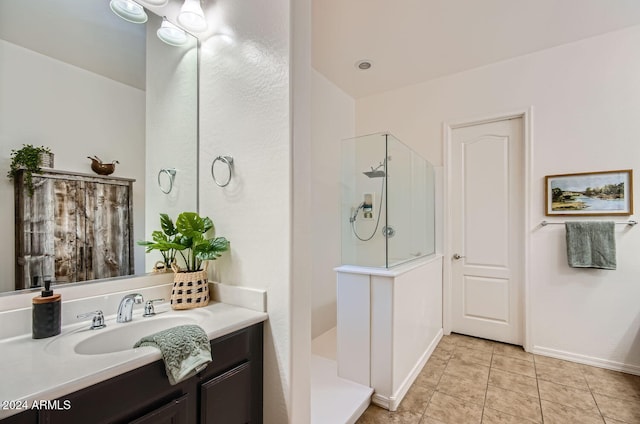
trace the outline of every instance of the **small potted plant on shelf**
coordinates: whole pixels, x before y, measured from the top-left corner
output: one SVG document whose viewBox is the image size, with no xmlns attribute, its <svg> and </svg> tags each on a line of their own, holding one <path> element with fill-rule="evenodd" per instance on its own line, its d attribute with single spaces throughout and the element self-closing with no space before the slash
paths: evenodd
<svg viewBox="0 0 640 424">
<path fill-rule="evenodd" d="M 171 304 L 173 309 L 189 309 L 207 305 L 209 300 L 207 273 L 207 264 L 209 260 L 214 260 L 221 256 L 222 252 L 227 251 L 229 247 L 229 241 L 223 237 L 216 237 L 214 225 L 211 219 L 207 217 L 200 217 L 196 212 L 183 212 L 177 216 L 175 223 L 167 214 L 160 214 L 160 218 L 162 231 L 157 230 L 152 233 L 152 241 L 142 241 L 137 243 L 146 247 L 146 253 L 157 250 L 162 254 L 166 267 L 171 267 L 174 272 L 174 284 L 171 296 Z M 180 258 L 183 265 L 182 269 L 176 262 L 176 257 Z"/>
<path fill-rule="evenodd" d="M 29 196 L 33 196 L 34 190 L 32 179 L 32 173 L 42 173 L 41 166 L 53 168 L 53 154 L 49 148 L 43 146 L 35 147 L 30 144 L 23 144 L 23 147 L 19 149 L 12 149 L 10 154 L 11 160 L 10 169 L 8 172 L 7 177 L 13 180 L 16 178 L 20 170 L 24 170 L 24 181 L 28 190 Z"/>
</svg>

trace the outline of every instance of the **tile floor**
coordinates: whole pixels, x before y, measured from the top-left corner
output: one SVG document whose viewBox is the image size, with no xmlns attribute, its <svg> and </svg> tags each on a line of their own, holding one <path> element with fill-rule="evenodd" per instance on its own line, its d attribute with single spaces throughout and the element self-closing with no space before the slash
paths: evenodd
<svg viewBox="0 0 640 424">
<path fill-rule="evenodd" d="M 356 424 L 387 423 L 416 424 L 523 424 L 534 423 L 557 424 L 629 424 L 640 423 L 640 377 L 527 353 L 520 347 L 459 335 L 453 334 L 443 338 L 407 394 L 396 412 L 389 412 L 372 404 L 360 418 Z"/>
</svg>

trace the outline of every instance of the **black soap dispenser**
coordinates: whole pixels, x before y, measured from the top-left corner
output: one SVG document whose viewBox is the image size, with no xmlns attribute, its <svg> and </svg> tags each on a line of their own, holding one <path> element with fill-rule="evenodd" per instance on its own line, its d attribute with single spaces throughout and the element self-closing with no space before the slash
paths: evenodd
<svg viewBox="0 0 640 424">
<path fill-rule="evenodd" d="M 33 305 L 32 312 L 32 339 L 40 339 L 54 336 L 61 333 L 61 294 L 54 294 L 50 287 L 51 283 L 51 279 L 45 279 L 44 284 L 44 288 L 40 296 L 34 297 L 32 301 Z"/>
</svg>

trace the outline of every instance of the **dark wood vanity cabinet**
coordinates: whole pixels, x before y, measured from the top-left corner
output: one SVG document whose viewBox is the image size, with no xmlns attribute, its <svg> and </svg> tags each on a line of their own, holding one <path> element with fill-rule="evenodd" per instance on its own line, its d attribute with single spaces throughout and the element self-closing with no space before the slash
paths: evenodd
<svg viewBox="0 0 640 424">
<path fill-rule="evenodd" d="M 114 277 L 133 274 L 133 208 L 132 201 L 133 179 L 65 172 L 51 169 L 31 176 L 35 192 L 30 196 L 24 181 L 24 171 L 20 171 L 14 183 L 15 204 L 16 276 L 15 289 L 21 289 L 41 285 L 43 276 L 51 276 L 58 283 L 73 282 Z"/>
<path fill-rule="evenodd" d="M 262 424 L 263 327 L 261 323 L 211 341 L 213 362 L 199 374 L 174 386 L 169 384 L 165 371 L 164 364 L 161 360 L 60 398 L 61 410 L 26 411 L 3 420 L 1 424 L 117 424 L 124 423 L 147 424 L 193 424 L 200 423 L 233 424 Z M 63 411 L 64 401 L 68 401 L 69 408 Z"/>
<path fill-rule="evenodd" d="M 38 424 L 38 412 L 33 410 L 28 410 L 1 420 L 2 424 Z"/>
</svg>

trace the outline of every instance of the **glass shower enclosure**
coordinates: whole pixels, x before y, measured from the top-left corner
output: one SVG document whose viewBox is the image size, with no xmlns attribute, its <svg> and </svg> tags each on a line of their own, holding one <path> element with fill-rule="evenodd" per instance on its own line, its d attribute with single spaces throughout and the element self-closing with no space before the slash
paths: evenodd
<svg viewBox="0 0 640 424">
<path fill-rule="evenodd" d="M 343 140 L 342 144 L 341 249 L 342 264 L 370 267 L 389 268 L 435 253 L 435 186 L 433 166 L 391 134 L 380 133 Z"/>
</svg>

